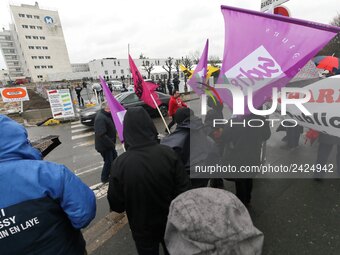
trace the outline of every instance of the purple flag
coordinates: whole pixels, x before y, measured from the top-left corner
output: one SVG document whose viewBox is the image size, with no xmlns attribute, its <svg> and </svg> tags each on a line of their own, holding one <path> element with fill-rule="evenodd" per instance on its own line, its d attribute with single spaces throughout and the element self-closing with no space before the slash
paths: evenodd
<svg viewBox="0 0 340 255">
<path fill-rule="evenodd" d="M 218 83 L 221 84 L 230 84 L 242 90 L 246 98 L 250 86 L 253 91 L 253 103 L 255 107 L 262 105 L 272 94 L 272 87 L 280 88 L 286 85 L 313 56 L 318 52 L 340 31 L 340 28 L 292 18 L 225 6 L 221 6 L 225 22 L 225 46 L 223 58 L 223 62 Z M 223 85 L 218 85 L 217 90 L 224 102 L 230 107 L 232 107 L 232 99 L 231 95 L 227 89 L 223 89 Z"/>
<path fill-rule="evenodd" d="M 200 59 L 198 63 L 192 76 L 188 82 L 188 85 L 193 89 L 196 94 L 200 95 L 205 94 L 205 87 L 201 83 L 205 84 L 206 82 L 207 67 L 208 53 L 209 40 L 207 38 L 206 44 Z"/>
<path fill-rule="evenodd" d="M 100 76 L 100 81 L 103 88 L 104 94 L 107 102 L 110 109 L 113 120 L 118 134 L 119 138 L 122 143 L 124 142 L 123 133 L 123 122 L 126 111 L 125 109 L 116 99 L 111 93 L 107 84 L 105 80 L 101 77 Z"/>
</svg>

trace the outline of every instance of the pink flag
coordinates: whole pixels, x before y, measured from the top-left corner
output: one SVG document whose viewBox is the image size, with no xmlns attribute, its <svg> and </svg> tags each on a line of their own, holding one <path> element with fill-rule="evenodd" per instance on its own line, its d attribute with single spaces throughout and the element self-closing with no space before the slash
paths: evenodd
<svg viewBox="0 0 340 255">
<path fill-rule="evenodd" d="M 318 52 L 340 31 L 340 28 L 291 18 L 278 15 L 274 15 L 231 7 L 226 6 L 222 6 L 221 9 L 224 16 L 225 24 L 225 46 L 222 67 L 220 71 L 219 84 L 230 84 L 242 90 L 244 95 L 247 96 L 248 87 L 251 87 L 253 91 L 253 103 L 255 107 L 262 105 L 272 94 L 272 87 L 280 88 L 286 85 L 313 56 Z M 218 92 L 225 103 L 232 108 L 232 97 L 228 90 L 223 88 L 223 85 L 219 85 Z"/>
<path fill-rule="evenodd" d="M 208 50 L 209 42 L 207 38 L 206 44 L 198 64 L 194 71 L 193 75 L 192 76 L 188 82 L 188 85 L 193 89 L 196 94 L 200 95 L 205 94 L 205 90 L 206 88 L 203 84 L 207 83 L 206 82 L 207 67 L 208 57 Z"/>
<path fill-rule="evenodd" d="M 134 85 L 135 92 L 138 97 L 139 98 L 146 103 L 146 104 L 155 109 L 157 106 L 161 104 L 161 102 L 159 99 L 158 95 L 155 91 L 158 86 L 158 85 L 155 84 L 151 82 L 145 82 L 137 68 L 133 60 L 129 54 L 129 63 L 131 71 L 133 77 Z"/>
<path fill-rule="evenodd" d="M 123 122 L 126 111 L 125 109 L 116 99 L 111 93 L 107 84 L 105 80 L 101 77 L 100 76 L 100 81 L 103 88 L 104 94 L 107 102 L 110 109 L 113 120 L 118 134 L 119 138 L 122 143 L 124 142 L 123 133 Z"/>
</svg>

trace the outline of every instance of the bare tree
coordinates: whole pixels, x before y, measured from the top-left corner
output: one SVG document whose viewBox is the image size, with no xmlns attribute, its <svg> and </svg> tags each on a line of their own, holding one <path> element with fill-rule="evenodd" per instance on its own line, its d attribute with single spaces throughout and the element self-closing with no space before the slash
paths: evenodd
<svg viewBox="0 0 340 255">
<path fill-rule="evenodd" d="M 200 53 L 197 49 L 196 51 L 192 52 L 189 53 L 189 55 L 193 62 L 193 64 L 198 64 L 200 57 Z"/>
<path fill-rule="evenodd" d="M 211 66 L 218 67 L 217 64 L 223 63 L 222 62 L 218 56 L 214 55 L 212 56 L 210 56 L 208 62 Z"/>
<path fill-rule="evenodd" d="M 152 62 L 150 65 L 149 61 L 145 61 L 147 62 L 144 62 L 142 66 L 143 67 L 143 71 L 144 69 L 147 73 L 147 77 L 149 80 L 151 76 L 151 72 L 154 68 L 154 64 Z"/>
<path fill-rule="evenodd" d="M 168 73 L 168 79 L 167 84 L 169 84 L 171 79 L 172 70 L 173 62 L 174 58 L 170 57 L 168 57 L 168 58 L 165 62 L 165 67 L 163 64 L 162 68 Z"/>
<path fill-rule="evenodd" d="M 193 61 L 189 58 L 186 56 L 184 59 L 182 56 L 182 63 L 184 67 L 188 70 L 191 70 L 192 69 Z M 186 72 L 184 78 L 185 85 L 184 86 L 185 93 L 189 92 L 188 91 L 187 82 L 187 80 L 190 75 L 190 73 Z"/>
<path fill-rule="evenodd" d="M 336 37 L 335 37 L 320 51 L 318 55 L 334 55 L 339 58 L 340 56 L 340 33 L 338 33 Z M 330 24 L 336 26 L 340 27 L 340 14 L 338 14 L 332 21 Z"/>
<path fill-rule="evenodd" d="M 139 57 L 139 59 L 146 59 L 146 58 L 143 54 L 142 52 Z"/>
</svg>

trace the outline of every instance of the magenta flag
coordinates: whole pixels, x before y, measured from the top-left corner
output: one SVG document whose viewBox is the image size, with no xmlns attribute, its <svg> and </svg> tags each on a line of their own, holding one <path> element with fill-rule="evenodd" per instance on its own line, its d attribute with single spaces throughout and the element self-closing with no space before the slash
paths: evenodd
<svg viewBox="0 0 340 255">
<path fill-rule="evenodd" d="M 220 73 L 218 84 L 229 84 L 242 90 L 246 98 L 249 86 L 253 91 L 253 103 L 256 108 L 261 105 L 272 96 L 272 87 L 280 88 L 286 85 L 306 64 L 318 52 L 340 31 L 340 27 L 336 27 L 287 17 L 225 6 L 221 6 L 222 13 L 224 17 L 225 25 L 225 44 L 222 67 Z M 227 89 L 223 89 L 223 85 L 218 85 L 217 90 L 224 102 L 230 107 L 232 107 L 232 98 Z"/>
<path fill-rule="evenodd" d="M 103 88 L 104 94 L 107 102 L 110 109 L 113 120 L 120 140 L 122 144 L 124 142 L 123 133 L 123 122 L 126 111 L 124 107 L 120 104 L 112 94 L 110 91 L 108 86 L 105 80 L 101 77 L 100 76 L 100 81 Z"/>
<path fill-rule="evenodd" d="M 205 45 L 205 46 L 199 61 L 196 67 L 192 76 L 188 82 L 188 85 L 193 89 L 196 94 L 200 95 L 205 94 L 205 90 L 207 88 L 203 86 L 202 83 L 205 84 L 206 82 L 207 67 L 208 57 L 208 51 L 209 43 L 208 38 Z"/>
<path fill-rule="evenodd" d="M 130 55 L 129 56 L 129 63 L 134 83 L 134 89 L 137 96 L 148 105 L 154 109 L 161 104 L 161 102 L 159 98 L 157 93 L 155 91 L 158 86 L 158 85 L 151 82 L 145 82 Z"/>
</svg>

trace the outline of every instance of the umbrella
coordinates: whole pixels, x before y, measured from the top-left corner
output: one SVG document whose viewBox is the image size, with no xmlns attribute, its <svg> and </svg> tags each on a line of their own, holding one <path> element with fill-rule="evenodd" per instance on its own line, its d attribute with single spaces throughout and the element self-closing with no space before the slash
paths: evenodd
<svg viewBox="0 0 340 255">
<path fill-rule="evenodd" d="M 317 67 L 318 68 L 327 70 L 333 73 L 337 73 L 340 66 L 340 59 L 336 57 L 332 56 L 325 56 L 322 60 L 320 57 Z"/>
<path fill-rule="evenodd" d="M 322 55 L 321 56 L 317 56 L 313 58 L 313 63 L 314 61 L 315 65 L 318 65 L 320 62 L 322 60 L 326 57 L 328 56 Z"/>
<path fill-rule="evenodd" d="M 32 142 L 31 143 L 32 146 L 40 151 L 43 157 L 44 157 L 48 154 L 54 149 L 62 143 L 59 140 L 59 136 L 55 135 L 48 135 L 50 136 L 43 137 L 39 139 Z"/>
</svg>

